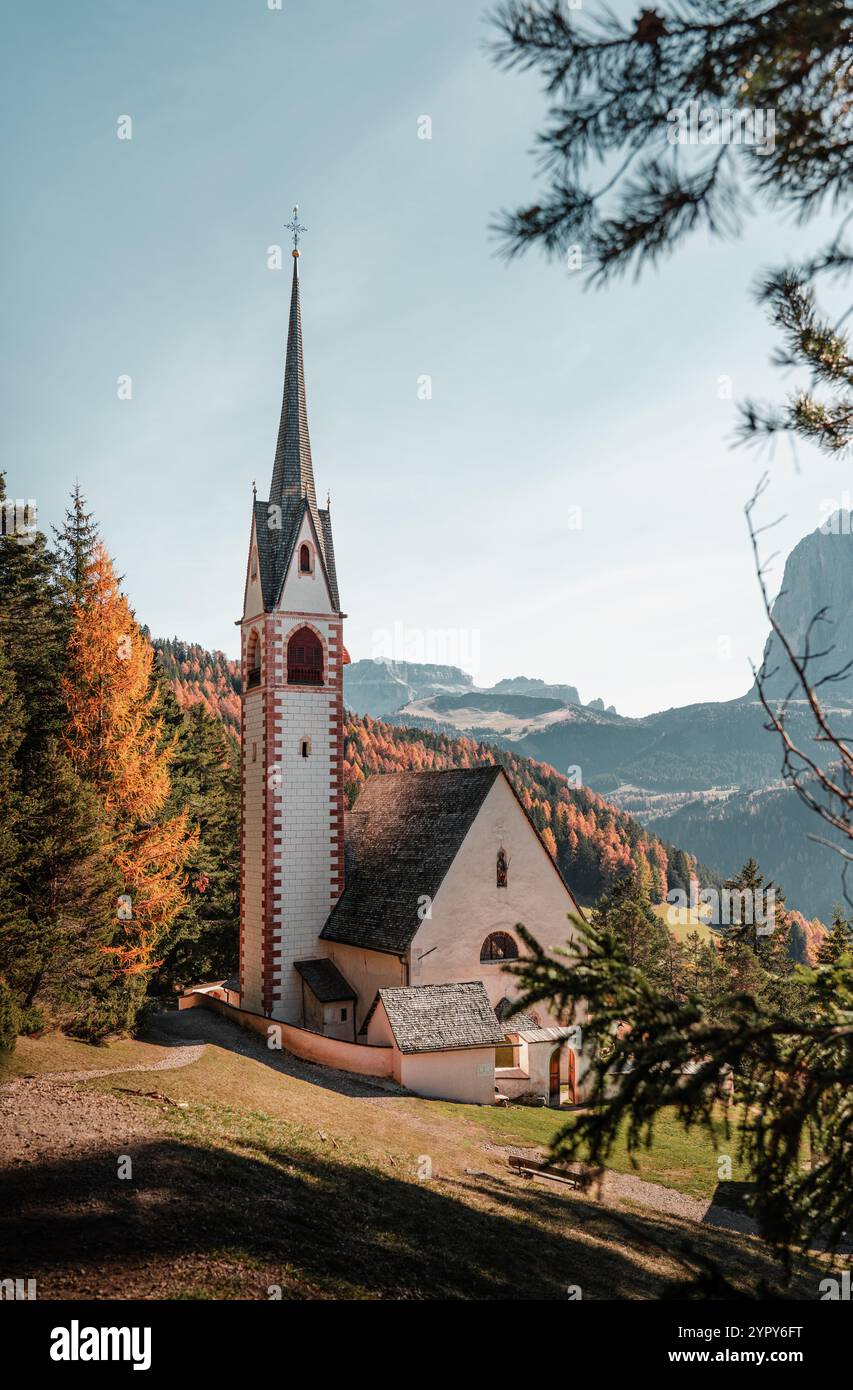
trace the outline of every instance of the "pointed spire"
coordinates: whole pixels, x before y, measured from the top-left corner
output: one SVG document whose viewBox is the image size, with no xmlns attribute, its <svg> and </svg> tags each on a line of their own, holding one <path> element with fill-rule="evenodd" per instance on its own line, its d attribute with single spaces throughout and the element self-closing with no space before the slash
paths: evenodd
<svg viewBox="0 0 853 1390">
<path fill-rule="evenodd" d="M 307 497 L 316 520 L 317 509 L 308 425 L 304 373 L 298 265 L 300 251 L 296 247 L 293 252 L 294 262 L 282 406 L 269 501 L 281 505 Z"/>
</svg>

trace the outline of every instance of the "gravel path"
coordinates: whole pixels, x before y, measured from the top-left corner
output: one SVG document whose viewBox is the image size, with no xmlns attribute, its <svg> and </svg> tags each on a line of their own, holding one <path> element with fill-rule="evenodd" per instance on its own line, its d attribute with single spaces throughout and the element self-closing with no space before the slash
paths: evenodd
<svg viewBox="0 0 853 1390">
<path fill-rule="evenodd" d="M 284 1049 L 270 1049 L 263 1037 L 208 1009 L 198 1007 L 194 1009 L 162 1014 L 158 1017 L 156 1026 L 157 1038 L 152 1033 L 152 1041 L 162 1039 L 173 1046 L 197 1041 L 198 1037 L 189 1038 L 189 1034 L 199 1035 L 203 1040 L 236 1054 L 250 1057 L 283 1074 L 321 1086 L 325 1089 L 356 1098 L 380 1098 L 391 1095 L 401 1096 L 410 1094 L 391 1079 L 363 1076 L 301 1059 Z"/>
<path fill-rule="evenodd" d="M 601 1179 L 594 1182 L 592 1190 L 599 1199 L 608 1202 L 623 1200 L 635 1205 L 707 1225 L 711 1225 L 746 1234 L 757 1234 L 757 1224 L 748 1216 L 633 1175 L 606 1170 Z M 490 1152 L 542 1161 L 547 1161 L 547 1151 L 540 1148 L 505 1146 L 487 1144 L 483 1146 Z M 568 1164 L 568 1171 L 583 1172 L 583 1165 Z"/>
<path fill-rule="evenodd" d="M 0 1086 L 0 1092 L 7 1092 L 24 1085 L 30 1085 L 33 1080 L 45 1080 L 57 1083 L 66 1083 L 89 1080 L 119 1073 L 148 1072 L 159 1072 L 181 1068 L 191 1064 L 198 1060 L 204 1051 L 207 1043 L 200 1041 L 182 1046 L 175 1050 L 175 1055 L 167 1056 L 155 1062 L 97 1069 L 40 1073 L 37 1077 L 19 1078 Z"/>
<path fill-rule="evenodd" d="M 758 1226 L 754 1219 L 747 1214 L 640 1178 L 636 1175 L 619 1173 L 609 1169 L 592 1184 L 591 1192 L 606 1204 L 622 1201 L 640 1207 L 737 1233 L 758 1236 Z M 492 1153 L 527 1158 L 537 1161 L 548 1161 L 548 1153 L 544 1148 L 505 1146 L 485 1144 L 484 1148 Z M 845 1242 L 838 1248 L 841 1254 L 853 1254 L 853 1243 Z M 567 1170 L 583 1174 L 584 1164 L 567 1164 Z"/>
</svg>

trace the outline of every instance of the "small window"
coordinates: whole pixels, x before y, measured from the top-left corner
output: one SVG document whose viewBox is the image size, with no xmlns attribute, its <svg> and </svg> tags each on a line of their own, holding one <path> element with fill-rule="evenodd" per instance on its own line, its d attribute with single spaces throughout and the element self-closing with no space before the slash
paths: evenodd
<svg viewBox="0 0 853 1390">
<path fill-rule="evenodd" d="M 251 576 L 252 580 L 257 579 L 257 557 L 255 553 L 252 554 L 251 569 Z"/>
<path fill-rule="evenodd" d="M 340 1022 L 346 1022 L 348 1017 L 348 1009 L 344 1007 L 340 1011 Z"/>
<path fill-rule="evenodd" d="M 509 934 L 502 932 L 496 932 L 490 934 L 483 943 L 480 955 L 480 962 L 491 962 L 518 959 L 518 949 L 515 941 Z"/>
<path fill-rule="evenodd" d="M 252 746 L 252 759 L 251 759 L 253 763 L 257 761 L 257 742 L 253 741 Z"/>
<path fill-rule="evenodd" d="M 312 569 L 311 556 L 311 552 L 310 547 L 306 544 L 302 544 L 300 548 L 300 572 L 304 574 L 310 574 Z"/>
<path fill-rule="evenodd" d="M 260 685 L 261 677 L 261 650 L 259 636 L 257 630 L 253 630 L 249 640 L 247 655 L 247 665 L 248 669 L 247 688 L 251 689 Z"/>
<path fill-rule="evenodd" d="M 310 755 L 311 751 L 311 742 L 309 738 L 303 738 L 300 743 L 300 754 L 303 759 L 307 759 Z"/>
<path fill-rule="evenodd" d="M 505 851 L 502 846 L 498 852 L 497 856 L 496 873 L 496 886 L 499 888 L 507 888 L 508 884 L 508 859 Z"/>
</svg>

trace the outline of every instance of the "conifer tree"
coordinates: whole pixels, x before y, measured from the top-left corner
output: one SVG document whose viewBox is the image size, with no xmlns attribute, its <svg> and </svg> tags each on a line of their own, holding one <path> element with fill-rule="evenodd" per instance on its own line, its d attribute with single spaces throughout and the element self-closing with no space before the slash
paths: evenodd
<svg viewBox="0 0 853 1390">
<path fill-rule="evenodd" d="M 584 1007 L 586 1047 L 594 1058 L 588 1079 L 588 1109 L 570 1119 L 554 1140 L 554 1151 L 568 1158 L 583 1156 L 595 1164 L 604 1164 L 618 1142 L 634 1153 L 651 1143 L 657 1117 L 672 1112 L 688 1129 L 700 1127 L 713 1138 L 721 1133 L 717 1104 L 725 1075 L 734 1071 L 743 1104 L 730 1120 L 737 1127 L 740 1150 L 755 1183 L 750 1203 L 762 1236 L 773 1244 L 789 1267 L 792 1250 L 820 1243 L 837 1248 L 851 1228 L 853 1203 L 850 1187 L 850 1097 L 853 1084 L 853 966 L 848 955 L 819 971 L 799 969 L 800 990 L 795 1009 L 787 1013 L 767 1006 L 751 992 L 729 991 L 715 1014 L 693 995 L 678 1001 L 629 961 L 624 946 L 613 933 L 575 917 L 572 924 L 583 948 L 566 959 L 542 948 L 520 923 L 517 927 L 527 956 L 507 970 L 520 978 L 525 992 L 516 1003 L 522 1012 L 546 1001 L 550 1010 L 570 1020 L 579 1006 Z M 744 945 L 740 948 L 759 970 L 755 954 Z M 801 1162 L 806 1151 L 813 1156 L 809 1168 Z"/>
<path fill-rule="evenodd" d="M 185 865 L 188 878 L 187 903 L 173 924 L 164 953 L 164 965 L 158 973 L 158 985 L 179 985 L 188 981 L 231 975 L 237 964 L 239 929 L 239 828 L 240 822 L 239 749 L 222 725 L 199 703 L 184 710 L 170 769 L 172 788 L 169 808 L 187 807 L 191 822 L 199 828 L 199 842 Z"/>
<path fill-rule="evenodd" d="M 776 920 L 784 906 L 784 894 L 765 878 L 754 858 L 750 857 L 737 873 L 725 881 L 724 886 L 731 921 L 721 923 L 726 929 L 727 940 L 748 946 L 757 955 L 762 955 L 762 943 L 775 934 Z M 768 914 L 768 907 L 772 903 L 773 911 Z"/>
<path fill-rule="evenodd" d="M 99 536 L 93 513 L 86 510 L 86 500 L 77 481 L 71 494 L 71 503 L 65 512 L 62 528 L 54 528 L 54 550 L 62 583 L 71 603 L 80 603 L 84 596 L 87 569 L 94 556 L 94 552 Z"/>
<path fill-rule="evenodd" d="M 842 904 L 835 904 L 833 908 L 831 928 L 822 940 L 817 953 L 817 961 L 819 965 L 835 965 L 845 953 L 853 953 L 853 923 L 846 917 Z"/>
<path fill-rule="evenodd" d="M 641 877 L 637 873 L 616 881 L 597 901 L 592 917 L 598 929 L 610 933 L 620 943 L 632 965 L 644 971 L 649 977 L 665 983 L 669 972 L 669 932 L 652 909 L 647 889 Z"/>
<path fill-rule="evenodd" d="M 105 915 L 115 903 L 108 862 L 104 859 L 104 812 L 96 796 L 80 783 L 61 750 L 58 732 L 64 717 L 61 685 L 68 625 L 53 562 L 42 535 L 35 533 L 24 542 L 13 534 L 4 535 L 0 544 L 0 871 L 0 970 L 13 992 L 25 1028 L 43 1005 L 60 1022 L 72 1021 L 80 1009 L 90 1010 L 89 988 L 105 967 L 95 948 L 104 940 Z"/>
<path fill-rule="evenodd" d="M 19 859 L 18 833 L 20 822 L 20 775 L 17 761 L 24 734 L 25 724 L 23 710 L 12 668 L 6 656 L 4 642 L 0 633 L 0 963 L 3 957 L 3 940 L 21 911 L 20 895 L 17 890 Z"/>
<path fill-rule="evenodd" d="M 110 858 L 109 828 L 103 805 L 94 789 L 84 784 L 74 771 L 57 738 L 50 740 L 37 759 L 32 787 L 22 800 L 17 877 L 24 906 L 2 938 L 2 969 L 14 987 L 21 1009 L 26 1012 L 47 1002 L 56 1020 L 71 1025 L 102 1015 L 105 1032 L 114 1023 L 99 1002 L 110 977 L 102 950 L 111 943 L 118 883 Z"/>
<path fill-rule="evenodd" d="M 61 728 L 64 712 L 60 682 L 64 667 L 68 622 L 58 601 L 58 586 L 55 562 L 41 533 L 34 531 L 24 536 L 5 533 L 0 537 L 0 630 L 25 714 L 25 724 L 19 758 L 23 769 L 49 736 Z M 5 479 L 0 473 L 0 508 L 5 500 Z"/>
</svg>

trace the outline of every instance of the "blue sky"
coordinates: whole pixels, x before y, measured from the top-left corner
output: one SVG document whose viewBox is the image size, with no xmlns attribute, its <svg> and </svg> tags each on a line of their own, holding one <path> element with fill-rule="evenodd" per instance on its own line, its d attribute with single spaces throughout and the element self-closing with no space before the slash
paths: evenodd
<svg viewBox="0 0 853 1390">
<path fill-rule="evenodd" d="M 729 244 L 696 237 L 656 273 L 586 293 L 580 276 L 533 255 L 508 267 L 495 256 L 487 225 L 497 208 L 523 201 L 538 186 L 529 150 L 544 109 L 536 78 L 496 72 L 484 54 L 484 9 L 458 0 L 285 0 L 279 12 L 262 0 L 86 0 L 71 7 L 54 1 L 9 12 L 1 101 L 6 188 L 16 189 L 3 215 L 4 418 L 9 493 L 38 499 L 41 524 L 56 521 L 78 476 L 141 619 L 155 631 L 236 652 L 253 478 L 266 497 L 278 423 L 290 266 L 270 271 L 266 258 L 296 200 L 307 228 L 301 270 L 309 413 L 318 495 L 330 490 L 348 647 L 354 659 L 379 653 L 460 659 L 483 684 L 518 673 L 568 682 L 630 714 L 742 693 L 765 631 L 741 510 L 762 470 L 773 473 L 765 516 L 787 514 L 772 542 L 784 552 L 821 521 L 824 498 L 843 500 L 843 465 L 782 445 L 771 458 L 730 448 L 736 406 L 718 395 L 718 378 L 730 376 L 735 396 L 776 396 L 792 385 L 768 365 L 775 338 L 749 294 L 756 271 L 815 245 L 821 232 L 762 215 Z M 132 377 L 132 400 L 117 399 L 117 378 Z M 117 139 L 117 120 L 131 116 L 133 140 Z M 432 140 L 418 139 L 420 116 L 432 118 Z M 418 379 L 432 377 L 432 399 L 419 399 Z"/>
</svg>

